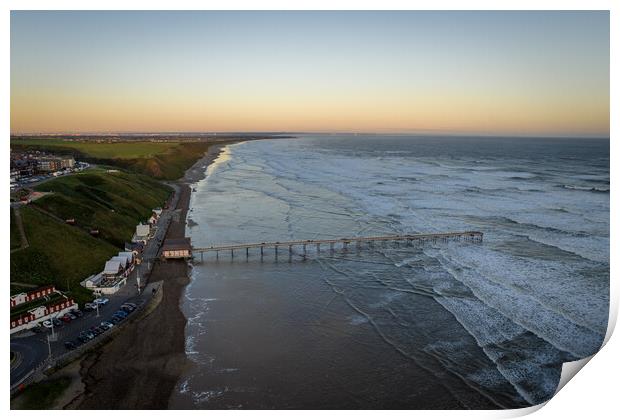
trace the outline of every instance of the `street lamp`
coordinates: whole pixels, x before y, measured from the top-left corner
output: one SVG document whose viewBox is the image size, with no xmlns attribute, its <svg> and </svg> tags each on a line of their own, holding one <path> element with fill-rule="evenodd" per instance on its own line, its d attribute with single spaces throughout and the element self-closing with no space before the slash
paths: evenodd
<svg viewBox="0 0 620 420">
<path fill-rule="evenodd" d="M 140 293 L 141 286 L 140 273 L 140 267 L 137 272 L 136 279 L 137 286 L 138 292 L 139 295 Z"/>
<path fill-rule="evenodd" d="M 51 362 L 51 356 L 52 358 L 51 352 L 51 348 L 50 337 L 48 333 L 47 337 L 48 351 L 48 358 Z"/>
</svg>

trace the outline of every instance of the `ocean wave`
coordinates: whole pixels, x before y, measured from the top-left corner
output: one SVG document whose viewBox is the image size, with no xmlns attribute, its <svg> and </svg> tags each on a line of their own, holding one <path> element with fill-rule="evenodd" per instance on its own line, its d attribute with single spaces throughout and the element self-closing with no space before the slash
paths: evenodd
<svg viewBox="0 0 620 420">
<path fill-rule="evenodd" d="M 581 186 L 573 185 L 563 184 L 559 184 L 558 186 L 565 189 L 572 190 L 586 191 L 598 193 L 610 193 L 610 188 L 600 187 Z"/>
</svg>

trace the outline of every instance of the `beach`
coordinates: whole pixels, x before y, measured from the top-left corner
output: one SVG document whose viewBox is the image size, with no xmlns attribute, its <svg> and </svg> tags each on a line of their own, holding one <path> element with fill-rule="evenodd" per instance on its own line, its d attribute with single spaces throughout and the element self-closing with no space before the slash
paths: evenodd
<svg viewBox="0 0 620 420">
<path fill-rule="evenodd" d="M 84 357 L 81 363 L 80 374 L 85 387 L 85 393 L 71 404 L 74 408 L 85 409 L 166 409 L 170 395 L 177 381 L 188 366 L 188 361 L 185 354 L 185 330 L 186 320 L 179 306 L 179 302 L 185 287 L 189 282 L 190 269 L 186 261 L 171 261 L 163 263 L 156 261 L 148 283 L 163 282 L 163 295 L 160 302 L 154 310 L 147 315 L 126 326 L 111 342 Z M 206 167 L 216 159 L 225 143 L 218 143 L 209 147 L 207 153 L 188 170 L 183 178 L 177 181 L 179 197 L 176 208 L 180 215 L 176 222 L 173 218 L 166 235 L 167 239 L 181 238 L 185 236 L 185 223 L 190 201 L 191 185 L 205 176 Z"/>
</svg>

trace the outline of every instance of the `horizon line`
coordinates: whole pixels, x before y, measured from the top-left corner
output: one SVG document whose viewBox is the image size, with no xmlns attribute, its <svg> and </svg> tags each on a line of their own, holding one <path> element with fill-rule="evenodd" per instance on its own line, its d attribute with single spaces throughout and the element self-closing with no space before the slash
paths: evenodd
<svg viewBox="0 0 620 420">
<path fill-rule="evenodd" d="M 304 135 L 308 134 L 315 135 L 341 135 L 364 136 L 376 135 L 395 136 L 401 136 L 405 135 L 416 136 L 447 137 L 466 137 L 515 138 L 564 138 L 587 139 L 610 139 L 610 134 L 539 134 L 481 133 L 461 132 L 463 133 L 447 132 L 435 132 L 413 131 L 409 132 L 405 131 L 400 132 L 346 131 L 333 131 L 329 130 L 315 131 L 141 131 L 138 130 L 134 131 L 63 131 L 29 132 L 10 133 L 10 137 L 23 136 L 101 136 L 124 135 L 148 135 L 152 136 L 163 135 L 207 135 L 211 136 L 242 135 Z"/>
</svg>

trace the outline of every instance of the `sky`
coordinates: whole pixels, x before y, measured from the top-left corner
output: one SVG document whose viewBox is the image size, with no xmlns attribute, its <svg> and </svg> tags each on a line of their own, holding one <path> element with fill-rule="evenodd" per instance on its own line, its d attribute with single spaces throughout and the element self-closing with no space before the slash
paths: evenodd
<svg viewBox="0 0 620 420">
<path fill-rule="evenodd" d="M 422 133 L 545 136 L 609 136 L 609 11 L 490 12 L 352 11 L 303 12 L 107 11 L 11 11 L 11 133 L 54 132 L 201 132 L 252 131 Z"/>
</svg>

